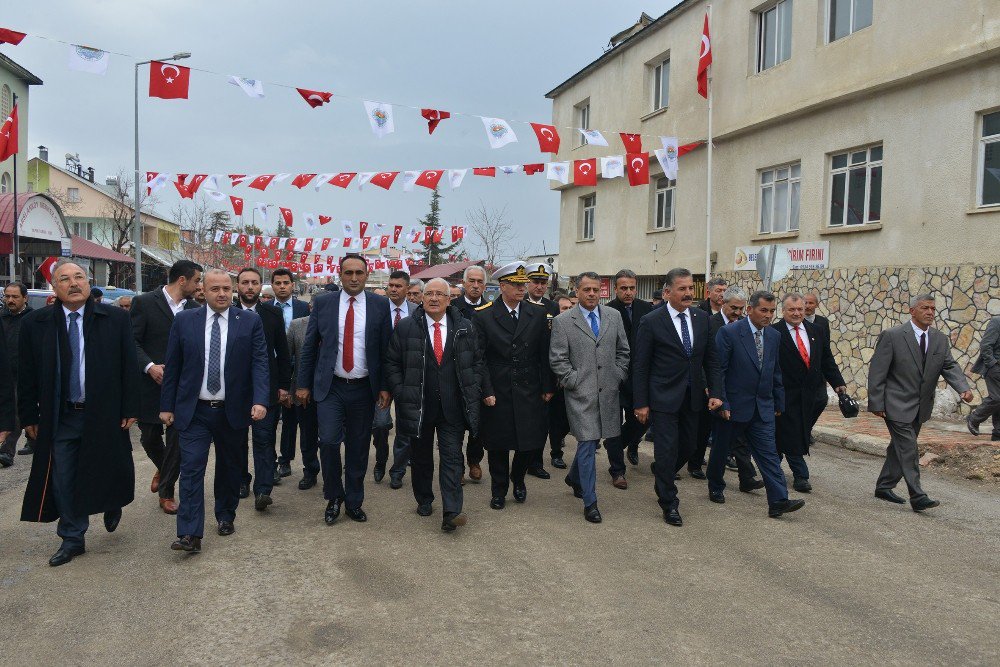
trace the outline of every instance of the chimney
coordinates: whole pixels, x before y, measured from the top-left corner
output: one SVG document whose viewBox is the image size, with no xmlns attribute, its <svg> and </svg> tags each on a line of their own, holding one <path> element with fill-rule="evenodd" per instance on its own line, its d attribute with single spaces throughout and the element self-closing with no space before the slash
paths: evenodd
<svg viewBox="0 0 1000 667">
<path fill-rule="evenodd" d="M 89 167 L 87 170 L 87 179 L 92 183 L 94 183 L 94 177 L 95 171 L 93 167 Z"/>
<path fill-rule="evenodd" d="M 38 149 L 39 153 L 39 157 L 43 162 L 48 162 L 49 156 L 48 152 L 48 148 L 44 146 L 39 146 Z"/>
</svg>

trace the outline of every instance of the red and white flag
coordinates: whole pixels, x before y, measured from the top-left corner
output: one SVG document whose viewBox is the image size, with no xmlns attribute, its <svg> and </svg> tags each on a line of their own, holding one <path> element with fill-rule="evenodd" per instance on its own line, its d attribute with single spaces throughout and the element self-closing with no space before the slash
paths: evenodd
<svg viewBox="0 0 1000 667">
<path fill-rule="evenodd" d="M 713 62 L 709 23 L 708 14 L 706 13 L 704 21 L 703 34 L 701 38 L 700 50 L 697 73 L 697 81 L 698 93 L 707 100 L 709 92 L 708 69 Z"/>
<path fill-rule="evenodd" d="M 367 235 L 367 231 L 368 229 L 369 223 L 365 221 L 359 221 L 359 236 L 364 237 Z"/>
<path fill-rule="evenodd" d="M 275 174 L 258 175 L 249 185 L 250 188 L 257 189 L 263 192 L 267 188 L 275 177 Z"/>
<path fill-rule="evenodd" d="M 304 251 L 308 253 L 308 252 L 312 252 L 314 243 L 314 239 L 310 238 L 305 240 L 304 247 Z"/>
<path fill-rule="evenodd" d="M 321 226 L 331 222 L 332 218 L 331 216 L 328 216 L 320 214 L 318 217 L 319 221 L 319 223 Z"/>
<path fill-rule="evenodd" d="M 642 151 L 641 135 L 621 132 L 620 135 L 621 139 L 627 153 L 637 153 Z"/>
<path fill-rule="evenodd" d="M 355 177 L 357 173 L 351 172 L 343 172 L 345 173 L 340 173 L 334 176 L 327 181 L 329 184 L 346 189 L 349 184 Z"/>
<path fill-rule="evenodd" d="M 423 108 L 421 112 L 422 117 L 428 121 L 428 130 L 429 134 L 432 134 L 441 120 L 446 119 L 451 117 L 450 112 L 439 110 Z"/>
<path fill-rule="evenodd" d="M 192 177 L 191 181 L 188 186 L 192 194 L 196 193 L 202 184 L 207 178 L 207 175 L 203 174 L 197 174 Z"/>
<path fill-rule="evenodd" d="M 400 235 L 401 235 L 403 228 L 401 225 L 395 225 L 393 232 L 393 243 L 398 243 Z"/>
<path fill-rule="evenodd" d="M 291 182 L 292 185 L 299 189 L 306 187 L 316 176 L 316 174 L 298 174 Z"/>
<path fill-rule="evenodd" d="M 242 174 L 229 174 L 228 176 L 231 181 L 232 187 L 235 187 L 243 183 L 247 176 L 248 175 Z"/>
<path fill-rule="evenodd" d="M 280 213 L 286 227 L 293 227 L 293 212 L 289 208 L 279 207 Z"/>
<path fill-rule="evenodd" d="M 6 160 L 18 152 L 19 139 L 17 106 L 15 105 L 12 109 L 9 116 L 5 120 L 0 130 L 0 161 Z"/>
<path fill-rule="evenodd" d="M 387 248 L 389 244 L 389 236 L 387 235 L 382 235 L 380 241 L 380 248 Z"/>
<path fill-rule="evenodd" d="M 534 163 L 530 164 L 523 164 L 524 173 L 527 175 L 531 175 L 542 172 L 544 169 L 544 163 Z"/>
<path fill-rule="evenodd" d="M 194 194 L 188 186 L 182 184 L 181 182 L 175 181 L 173 183 L 178 192 L 182 198 L 189 199 L 193 199 Z"/>
<path fill-rule="evenodd" d="M 486 167 L 484 168 L 473 168 L 473 174 L 477 176 L 495 177 L 496 173 L 496 167 Z"/>
<path fill-rule="evenodd" d="M 628 179 L 630 186 L 649 185 L 649 154 L 644 153 L 630 153 L 626 154 L 626 159 Z"/>
<path fill-rule="evenodd" d="M 154 172 L 146 172 L 147 182 L 147 195 L 149 195 L 164 187 L 169 180 L 170 182 L 170 174 Z"/>
<path fill-rule="evenodd" d="M 597 172 L 596 157 L 591 159 L 574 160 L 574 185 L 583 185 L 596 186 L 597 182 Z"/>
<path fill-rule="evenodd" d="M 164 99 L 187 99 L 188 95 L 190 79 L 190 68 L 164 62 L 152 61 L 150 65 L 149 76 L 149 96 Z"/>
<path fill-rule="evenodd" d="M 299 88 L 296 89 L 305 101 L 311 108 L 316 108 L 330 102 L 332 95 L 332 93 Z"/>
<path fill-rule="evenodd" d="M 380 172 L 371 177 L 371 183 L 386 190 L 389 190 L 394 180 L 398 176 L 399 172 Z"/>
<path fill-rule="evenodd" d="M 530 124 L 534 131 L 538 140 L 540 152 L 544 152 L 557 153 L 560 145 L 560 138 L 555 126 L 535 123 Z"/>
<path fill-rule="evenodd" d="M 323 238 L 321 242 L 321 251 L 327 251 L 333 239 L 329 238 Z M 330 263 L 331 257 L 328 257 L 328 263 Z"/>
<path fill-rule="evenodd" d="M 278 237 L 270 237 L 267 241 L 267 245 L 270 249 L 275 250 L 279 250 L 280 238 Z"/>
<path fill-rule="evenodd" d="M 26 37 L 26 33 L 18 32 L 10 29 L 0 28 L 0 44 L 4 43 L 8 43 L 16 46 Z"/>
<path fill-rule="evenodd" d="M 430 189 L 436 189 L 441 178 L 444 172 L 441 170 L 429 170 L 421 172 L 414 184 Z"/>
<path fill-rule="evenodd" d="M 234 214 L 238 216 L 242 216 L 243 212 L 243 206 L 244 202 L 243 198 L 238 197 L 230 195 L 230 198 Z"/>
</svg>

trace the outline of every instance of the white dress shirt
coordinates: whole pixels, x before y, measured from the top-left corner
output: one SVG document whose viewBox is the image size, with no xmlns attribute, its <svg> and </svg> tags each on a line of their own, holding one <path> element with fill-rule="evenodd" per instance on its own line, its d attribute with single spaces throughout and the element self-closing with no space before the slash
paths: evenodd
<svg viewBox="0 0 1000 667">
<path fill-rule="evenodd" d="M 483 305 L 485 303 L 481 296 L 480 300 L 478 302 L 474 302 L 470 301 L 467 297 L 463 295 L 463 298 L 467 304 L 471 306 L 476 307 Z"/>
<path fill-rule="evenodd" d="M 520 315 L 519 310 L 520 303 L 518 303 L 516 307 L 512 309 L 504 302 L 501 300 L 506 311 L 508 316 L 511 316 L 511 313 L 514 313 L 519 320 Z"/>
<path fill-rule="evenodd" d="M 918 348 L 920 350 L 920 343 L 921 335 L 926 335 L 926 341 L 927 349 L 922 351 L 925 352 L 929 351 L 930 339 L 930 327 L 926 330 L 920 329 L 911 319 L 910 323 L 914 333 Z"/>
<path fill-rule="evenodd" d="M 210 308 L 206 308 L 205 342 L 204 353 L 204 363 L 203 378 L 199 395 L 200 400 L 225 400 L 226 387 L 225 382 L 225 366 L 227 343 L 229 308 L 220 314 L 219 323 L 221 336 L 220 359 L 220 379 L 221 385 L 218 393 L 212 394 L 208 389 L 208 376 L 212 331 L 214 321 L 215 311 Z"/>
<path fill-rule="evenodd" d="M 394 329 L 396 325 L 396 317 L 398 312 L 400 320 L 410 315 L 410 311 L 415 307 L 407 300 L 405 298 L 402 304 L 398 305 L 390 300 L 390 320 L 392 328 Z"/>
<path fill-rule="evenodd" d="M 440 324 L 442 347 L 443 350 L 447 343 L 447 316 L 443 315 L 439 323 L 434 320 L 431 316 L 425 314 L 425 317 L 428 329 L 428 336 L 431 344 L 431 348 L 433 351 L 434 335 L 434 324 Z"/>
<path fill-rule="evenodd" d="M 175 302 L 169 293 L 165 286 L 161 289 L 164 295 L 168 306 L 174 315 L 176 315 L 183 310 L 187 300 L 185 299 Z"/>
<path fill-rule="evenodd" d="M 678 317 L 679 314 L 684 312 L 689 334 L 689 338 L 693 347 L 693 326 L 692 328 L 690 309 L 684 309 L 683 311 L 679 311 L 673 308 L 668 302 L 666 306 L 670 315 L 671 320 L 677 333 L 678 339 L 683 343 L 683 337 L 680 319 Z"/>
<path fill-rule="evenodd" d="M 803 323 L 798 326 L 799 332 L 798 330 L 799 337 L 802 341 L 807 353 L 811 359 L 811 348 L 809 338 Z M 796 338 L 796 327 L 786 321 L 786 325 L 793 342 L 796 346 L 798 350 L 798 342 Z"/>
<path fill-rule="evenodd" d="M 80 349 L 80 358 L 79 362 L 80 368 L 80 390 L 81 402 L 84 402 L 86 398 L 85 387 L 85 354 L 83 322 L 86 306 L 84 305 L 76 311 L 72 311 L 63 306 L 63 309 L 67 324 L 67 334 L 69 331 L 70 322 L 69 317 L 72 312 L 79 312 L 79 317 L 76 323 L 78 330 L 78 337 Z"/>
<path fill-rule="evenodd" d="M 345 332 L 344 328 L 349 304 L 350 295 L 346 291 L 340 290 L 340 296 L 338 330 L 338 349 L 335 373 L 339 377 L 351 379 L 358 379 L 368 376 L 365 341 L 366 321 L 366 294 L 364 290 L 354 297 L 355 301 L 353 305 L 354 313 L 354 326 L 352 332 Z M 343 360 L 344 340 L 347 335 L 351 335 L 353 339 L 353 369 L 349 372 L 344 369 Z"/>
</svg>

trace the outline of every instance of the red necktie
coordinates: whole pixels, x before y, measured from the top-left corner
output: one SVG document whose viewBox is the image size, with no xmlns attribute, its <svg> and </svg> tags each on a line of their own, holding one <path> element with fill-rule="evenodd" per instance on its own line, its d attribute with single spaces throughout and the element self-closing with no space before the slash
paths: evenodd
<svg viewBox="0 0 1000 667">
<path fill-rule="evenodd" d="M 433 342 L 434 348 L 434 354 L 439 366 L 441 365 L 443 357 L 443 345 L 440 327 L 440 323 L 436 322 L 434 325 L 434 338 Z"/>
<path fill-rule="evenodd" d="M 398 324 L 401 318 L 401 308 L 396 306 L 395 311 L 395 315 L 393 323 L 393 329 Z"/>
<path fill-rule="evenodd" d="M 810 363 L 810 359 L 809 354 L 799 333 L 799 326 L 794 327 L 796 342 L 801 357 L 808 370 Z"/>
<path fill-rule="evenodd" d="M 354 314 L 354 307 L 355 297 L 349 297 L 349 306 L 345 317 L 343 347 L 343 368 L 348 374 L 354 369 Z"/>
</svg>

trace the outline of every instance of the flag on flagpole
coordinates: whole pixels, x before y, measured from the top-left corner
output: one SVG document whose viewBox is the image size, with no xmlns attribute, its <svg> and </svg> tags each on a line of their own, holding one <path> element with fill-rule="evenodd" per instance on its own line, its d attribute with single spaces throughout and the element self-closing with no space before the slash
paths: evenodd
<svg viewBox="0 0 1000 667">
<path fill-rule="evenodd" d="M 17 106 L 15 105 L 12 109 L 9 116 L 5 120 L 0 130 L 0 162 L 4 161 L 18 153 L 19 139 Z"/>
<path fill-rule="evenodd" d="M 513 142 L 517 142 L 517 138 L 511 126 L 504 119 L 481 117 L 483 121 L 491 148 L 497 149 Z"/>
<path fill-rule="evenodd" d="M 392 106 L 386 103 L 370 101 L 365 101 L 364 104 L 366 111 L 373 133 L 380 138 L 394 132 L 394 122 L 392 110 Z"/>
<path fill-rule="evenodd" d="M 15 46 L 20 44 L 22 40 L 26 37 L 26 33 L 18 32 L 10 29 L 0 28 L 0 44 L 4 43 L 8 43 Z"/>
<path fill-rule="evenodd" d="M 70 69 L 100 75 L 105 75 L 107 71 L 110 60 L 110 55 L 108 52 L 80 45 L 70 45 L 69 58 L 69 65 Z"/>
<path fill-rule="evenodd" d="M 261 81 L 232 75 L 228 80 L 231 84 L 239 86 L 249 97 L 258 99 L 264 97 L 263 85 Z"/>
<path fill-rule="evenodd" d="M 713 61 L 708 13 L 706 13 L 704 20 L 703 34 L 701 38 L 700 52 L 699 56 L 697 74 L 697 83 L 698 93 L 703 97 L 708 99 L 708 69 L 711 65 Z"/>
</svg>

